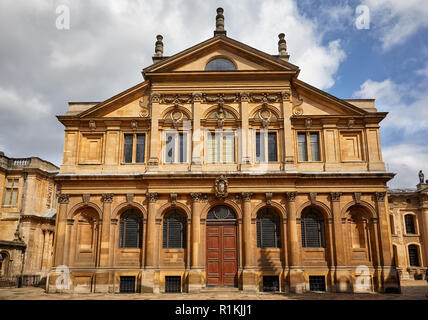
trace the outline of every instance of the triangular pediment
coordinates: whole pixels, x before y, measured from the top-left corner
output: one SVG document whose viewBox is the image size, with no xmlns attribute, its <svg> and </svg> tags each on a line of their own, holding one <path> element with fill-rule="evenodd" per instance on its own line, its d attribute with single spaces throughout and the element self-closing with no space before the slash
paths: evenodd
<svg viewBox="0 0 428 320">
<path fill-rule="evenodd" d="M 289 71 L 298 73 L 299 69 L 298 67 L 290 63 L 275 56 L 270 55 L 240 42 L 224 36 L 216 36 L 179 53 L 173 56 L 164 59 L 144 69 L 142 74 L 155 73 L 180 72 L 191 72 L 204 71 L 207 63 L 216 57 L 228 59 L 234 63 L 237 71 Z"/>
</svg>

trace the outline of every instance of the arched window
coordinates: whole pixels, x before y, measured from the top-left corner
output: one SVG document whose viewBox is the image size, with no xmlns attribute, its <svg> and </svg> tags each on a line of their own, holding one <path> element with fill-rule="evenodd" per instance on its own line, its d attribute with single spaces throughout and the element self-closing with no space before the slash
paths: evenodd
<svg viewBox="0 0 428 320">
<path fill-rule="evenodd" d="M 420 266 L 419 262 L 418 247 L 417 245 L 410 245 L 408 246 L 409 260 L 410 266 Z"/>
<path fill-rule="evenodd" d="M 212 60 L 206 65 L 205 70 L 206 71 L 229 71 L 236 70 L 236 68 L 234 64 L 229 60 L 224 58 L 217 58 Z"/>
<path fill-rule="evenodd" d="M 272 209 L 268 208 L 264 208 L 259 211 L 257 218 L 257 248 L 281 248 L 281 239 L 280 220 L 277 213 Z"/>
<path fill-rule="evenodd" d="M 210 210 L 207 216 L 207 220 L 231 220 L 236 219 L 236 216 L 233 210 L 227 206 L 220 205 L 215 207 Z"/>
<path fill-rule="evenodd" d="M 122 214 L 120 220 L 120 229 L 119 248 L 142 248 L 142 221 L 141 217 L 140 212 L 134 209 L 129 209 Z"/>
<path fill-rule="evenodd" d="M 163 225 L 163 248 L 186 248 L 186 215 L 178 210 L 172 210 L 165 214 Z"/>
<path fill-rule="evenodd" d="M 324 221 L 322 214 L 314 208 L 308 207 L 302 212 L 301 221 L 301 229 L 302 243 L 302 247 L 315 248 L 325 247 Z"/>
<path fill-rule="evenodd" d="M 7 276 L 8 274 L 8 270 L 9 256 L 7 252 L 1 252 L 0 255 L 0 276 Z"/>
<path fill-rule="evenodd" d="M 412 214 L 406 214 L 404 218 L 405 219 L 405 223 L 406 233 L 409 234 L 416 234 L 415 224 L 414 217 Z"/>
</svg>

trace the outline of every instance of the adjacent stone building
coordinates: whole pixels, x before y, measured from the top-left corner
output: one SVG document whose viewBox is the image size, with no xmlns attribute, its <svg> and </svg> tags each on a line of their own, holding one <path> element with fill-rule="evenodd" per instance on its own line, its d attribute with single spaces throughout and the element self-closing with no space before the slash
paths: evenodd
<svg viewBox="0 0 428 320">
<path fill-rule="evenodd" d="M 51 163 L 35 157 L 23 158 L 9 158 L 1 152 L 0 157 L 0 284 L 6 285 L 17 283 L 17 276 L 23 275 L 23 281 L 38 284 L 47 274 L 53 260 L 53 245 L 56 211 L 56 185 L 53 179 L 60 169 Z"/>
<path fill-rule="evenodd" d="M 284 34 L 279 34 L 278 55 L 267 54 L 226 36 L 222 9 L 218 9 L 214 37 L 170 57 L 163 57 L 163 37 L 158 35 L 153 65 L 143 69 L 143 82 L 102 102 L 70 103 L 67 113 L 57 118 L 66 127 L 63 160 L 57 179 L 60 188 L 54 265 L 70 271 L 70 287 L 62 286 L 65 275 L 53 269 L 49 276 L 47 292 L 66 290 L 77 292 L 195 292 L 229 286 L 234 290 L 300 292 L 308 290 L 346 292 L 399 290 L 398 277 L 394 266 L 386 184 L 394 175 L 386 171 L 382 157 L 378 126 L 388 113 L 376 111 L 373 100 L 339 99 L 298 79 L 300 69 L 289 61 Z"/>
<path fill-rule="evenodd" d="M 425 279 L 428 265 L 428 180 L 424 182 L 423 175 L 421 175 L 421 180 L 415 189 L 394 189 L 388 190 L 389 213 L 392 239 L 394 263 L 402 280 Z"/>
</svg>

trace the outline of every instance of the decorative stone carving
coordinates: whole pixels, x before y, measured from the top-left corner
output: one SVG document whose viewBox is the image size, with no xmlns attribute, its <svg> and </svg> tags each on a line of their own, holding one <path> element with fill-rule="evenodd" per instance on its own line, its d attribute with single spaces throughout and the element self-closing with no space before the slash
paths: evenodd
<svg viewBox="0 0 428 320">
<path fill-rule="evenodd" d="M 311 204 L 315 204 L 316 200 L 317 194 L 316 192 L 311 192 L 310 194 L 309 192 L 309 197 Z"/>
<path fill-rule="evenodd" d="M 202 199 L 202 193 L 190 193 L 190 197 L 191 196 L 193 202 L 200 202 Z"/>
<path fill-rule="evenodd" d="M 131 127 L 134 131 L 135 130 L 138 128 L 138 122 L 136 120 L 132 120 L 131 123 Z"/>
<path fill-rule="evenodd" d="M 222 106 L 226 101 L 228 103 L 237 101 L 237 95 L 226 95 L 222 93 L 218 93 L 218 94 L 214 96 L 210 95 L 203 94 L 203 101 L 206 102 L 212 103 L 213 102 L 217 102 L 217 103 Z"/>
<path fill-rule="evenodd" d="M 329 195 L 331 195 L 331 201 L 340 201 L 340 198 L 342 194 L 341 192 L 333 192 Z"/>
<path fill-rule="evenodd" d="M 356 204 L 359 204 L 361 201 L 361 193 L 359 192 L 354 192 L 354 200 Z"/>
<path fill-rule="evenodd" d="M 160 97 L 162 96 L 158 93 L 152 93 L 150 97 L 150 101 L 153 103 L 159 103 L 160 101 Z"/>
<path fill-rule="evenodd" d="M 293 107 L 299 106 L 303 103 L 303 99 L 301 99 L 297 91 L 292 84 L 291 88 L 292 96 L 292 101 Z"/>
<path fill-rule="evenodd" d="M 374 196 L 375 196 L 375 200 L 379 202 L 384 201 L 384 200 L 386 193 L 384 192 L 376 192 Z"/>
<path fill-rule="evenodd" d="M 183 113 L 179 110 L 176 110 L 170 113 L 170 114 L 173 124 L 174 128 L 176 128 L 180 125 L 179 124 L 183 117 Z"/>
<path fill-rule="evenodd" d="M 241 102 L 249 102 L 250 100 L 250 94 L 247 92 L 241 92 L 240 95 Z"/>
<path fill-rule="evenodd" d="M 355 125 L 355 119 L 351 118 L 352 119 L 348 119 L 348 121 L 347 126 L 351 128 L 352 127 Z"/>
<path fill-rule="evenodd" d="M 184 96 L 178 95 L 180 94 L 176 94 L 173 96 L 161 96 L 161 102 L 164 103 L 170 104 L 172 103 L 175 108 L 179 107 L 181 103 L 182 104 L 191 102 L 192 98 L 192 96 L 188 95 Z"/>
<path fill-rule="evenodd" d="M 295 201 L 296 195 L 297 197 L 297 192 L 286 192 L 285 194 L 288 201 Z"/>
<path fill-rule="evenodd" d="M 111 203 L 113 200 L 113 194 L 102 194 L 101 201 L 107 203 Z"/>
<path fill-rule="evenodd" d="M 266 198 L 266 204 L 271 205 L 272 201 L 273 193 L 269 192 L 265 194 Z"/>
<path fill-rule="evenodd" d="M 60 194 L 58 198 L 59 203 L 62 204 L 67 204 L 69 203 L 69 199 L 70 195 L 68 194 Z"/>
<path fill-rule="evenodd" d="M 259 111 L 259 115 L 262 120 L 263 127 L 266 129 L 268 128 L 270 120 L 272 116 L 272 115 L 271 111 L 266 108 L 263 109 Z"/>
<path fill-rule="evenodd" d="M 90 200 L 90 194 L 83 194 L 82 197 L 83 202 L 85 205 L 89 205 L 88 204 Z"/>
<path fill-rule="evenodd" d="M 285 34 L 283 33 L 281 33 L 277 36 L 279 37 L 278 46 L 279 57 L 284 59 L 288 61 L 289 55 L 287 51 L 286 41 L 285 38 Z"/>
<path fill-rule="evenodd" d="M 289 101 L 290 99 L 290 92 L 284 91 L 280 93 L 280 94 L 282 101 Z"/>
<path fill-rule="evenodd" d="M 221 198 L 226 198 L 228 195 L 228 182 L 227 178 L 222 175 L 216 179 L 215 182 L 214 188 L 216 197 Z"/>
<path fill-rule="evenodd" d="M 177 200 L 178 194 L 176 193 L 171 193 L 170 196 L 170 200 L 172 205 L 176 205 L 177 204 Z"/>
<path fill-rule="evenodd" d="M 233 201 L 238 204 L 241 203 L 242 199 L 242 196 L 239 194 L 235 194 Z"/>
<path fill-rule="evenodd" d="M 202 93 L 200 92 L 196 92 L 192 93 L 192 98 L 193 102 L 201 102 L 202 98 Z"/>
<path fill-rule="evenodd" d="M 251 199 L 253 195 L 253 193 L 245 192 L 243 193 L 242 194 L 242 198 L 245 202 L 250 201 L 251 201 Z"/>
<path fill-rule="evenodd" d="M 418 176 L 419 176 L 419 180 L 420 184 L 423 184 L 424 182 L 424 175 L 422 171 L 423 170 L 420 170 Z"/>
<path fill-rule="evenodd" d="M 91 130 L 95 130 L 96 128 L 96 124 L 94 120 L 90 120 L 89 123 L 89 127 Z"/>
<path fill-rule="evenodd" d="M 139 102 L 139 105 L 141 109 L 140 110 L 140 114 L 139 112 L 140 117 L 145 118 L 149 117 L 150 114 L 148 106 L 144 105 L 143 101 L 141 99 Z"/>
<path fill-rule="evenodd" d="M 132 203 L 134 200 L 134 194 L 129 193 L 127 194 L 126 195 L 126 200 L 128 204 Z"/>
<path fill-rule="evenodd" d="M 305 124 L 306 128 L 310 128 L 312 125 L 312 119 L 311 118 L 307 118 L 305 121 Z"/>
<path fill-rule="evenodd" d="M 146 197 L 148 198 L 149 202 L 156 202 L 158 198 L 158 193 L 146 193 Z"/>
<path fill-rule="evenodd" d="M 222 128 L 226 117 L 226 112 L 221 106 L 217 109 L 216 113 L 216 117 L 218 122 L 218 127 L 221 128 Z"/>
<path fill-rule="evenodd" d="M 217 8 L 216 23 L 216 28 L 214 32 L 214 36 L 221 35 L 226 35 L 226 31 L 224 28 L 224 17 L 223 12 L 224 12 L 223 8 Z"/>
<path fill-rule="evenodd" d="M 155 56 L 158 57 L 162 57 L 163 55 L 163 36 L 161 35 L 157 35 L 156 37 L 157 41 L 155 43 Z"/>
<path fill-rule="evenodd" d="M 293 115 L 299 116 L 303 115 L 303 109 L 300 107 L 294 107 L 292 111 Z"/>
<path fill-rule="evenodd" d="M 271 103 L 279 101 L 280 96 L 279 94 L 265 93 L 257 93 L 259 94 L 255 94 L 251 95 L 251 101 L 256 102 L 262 102 L 263 107 L 264 106 L 266 106 L 270 103 Z"/>
</svg>

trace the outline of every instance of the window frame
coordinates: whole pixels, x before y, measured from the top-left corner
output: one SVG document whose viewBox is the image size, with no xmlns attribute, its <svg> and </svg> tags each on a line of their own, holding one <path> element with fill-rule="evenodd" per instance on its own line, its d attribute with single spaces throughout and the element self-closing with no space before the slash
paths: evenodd
<svg viewBox="0 0 428 320">
<path fill-rule="evenodd" d="M 410 267 L 419 267 L 421 266 L 421 262 L 420 247 L 419 245 L 414 243 L 409 243 L 411 244 L 408 244 L 407 248 L 408 262 Z M 410 247 L 415 247 L 416 251 L 416 256 L 418 264 L 416 265 L 412 265 L 412 263 L 410 255 Z"/>
<path fill-rule="evenodd" d="M 228 57 L 222 56 L 216 56 L 212 58 L 205 64 L 204 71 L 209 72 L 226 72 L 237 71 L 238 69 L 236 64 L 233 60 Z M 234 69 L 226 69 L 208 70 L 206 69 L 209 64 L 216 60 L 221 60 L 226 60 L 229 62 L 233 64 Z"/>
<path fill-rule="evenodd" d="M 191 156 L 191 145 L 190 141 L 191 135 L 191 130 L 173 130 L 167 129 L 163 131 L 163 138 L 162 145 L 165 150 L 162 154 L 164 164 L 189 164 Z M 167 136 L 171 134 L 174 135 L 174 146 L 173 144 L 174 152 L 174 161 L 172 162 L 167 161 L 167 154 L 166 156 L 167 151 L 166 147 L 167 141 Z M 179 150 L 180 146 L 179 141 L 179 137 L 182 133 L 186 135 L 185 143 L 186 141 L 186 161 L 180 162 L 179 159 Z"/>
<path fill-rule="evenodd" d="M 322 132 L 319 130 L 296 130 L 296 144 L 297 162 L 302 163 L 309 163 L 307 162 L 316 163 L 320 163 L 324 161 L 323 159 L 322 142 Z M 312 150 L 310 140 L 310 134 L 312 133 L 317 133 L 318 135 L 319 160 L 312 160 Z M 305 134 L 306 150 L 307 156 L 307 160 L 301 160 L 299 156 L 299 143 L 298 139 L 299 135 L 304 133 Z"/>
<path fill-rule="evenodd" d="M 254 163 L 279 163 L 279 131 L 277 130 L 272 130 L 270 129 L 266 130 L 260 129 L 262 130 L 253 129 L 254 133 L 253 136 L 254 146 L 253 151 L 253 155 Z M 276 137 L 276 161 L 269 161 L 269 134 L 272 134 L 270 133 L 275 133 Z M 263 138 L 264 144 L 264 161 L 258 161 L 257 158 L 257 134 L 261 134 L 263 133 L 264 140 Z"/>
<path fill-rule="evenodd" d="M 302 213 L 300 219 L 301 229 L 301 245 L 303 249 L 324 249 L 327 247 L 326 240 L 326 227 L 325 218 L 322 213 L 318 210 L 314 208 L 310 211 L 306 212 L 304 212 L 306 208 L 302 211 Z M 313 214 L 312 211 L 313 210 L 317 212 L 314 214 L 320 216 L 318 217 L 320 218 L 316 219 L 318 228 L 318 238 L 319 246 L 308 246 L 307 243 L 307 232 L 305 220 L 303 216 L 309 214 L 307 215 Z"/>
<path fill-rule="evenodd" d="M 6 208 L 14 208 L 18 207 L 19 202 L 20 192 L 21 177 L 19 176 L 6 176 L 4 182 L 5 180 L 3 195 L 2 206 Z M 12 205 L 13 194 L 13 190 L 15 189 L 17 190 L 16 203 Z M 7 189 L 11 189 L 9 202 L 7 205 L 6 200 Z M 12 180 L 12 186 L 8 188 L 8 180 Z M 15 180 L 19 180 L 17 181 L 17 185 L 15 188 Z"/>
<path fill-rule="evenodd" d="M 143 238 L 144 222 L 140 212 L 136 209 L 130 209 L 126 210 L 120 215 L 118 227 L 119 227 L 118 246 L 119 249 L 136 249 L 141 250 L 143 247 Z M 125 218 L 127 218 L 127 216 L 133 216 L 137 217 L 138 228 L 137 233 L 137 246 L 134 247 L 126 246 L 126 222 Z M 121 229 L 122 221 L 124 221 L 123 233 L 121 233 Z"/>
<path fill-rule="evenodd" d="M 168 211 L 167 211 L 163 217 L 162 222 L 162 249 L 186 249 L 187 245 L 187 218 L 186 214 L 182 211 L 177 209 L 173 209 Z M 180 216 L 182 225 L 181 231 L 179 237 L 181 242 L 179 247 L 171 247 L 169 243 L 170 241 L 169 225 L 168 221 L 170 217 L 175 215 L 176 216 Z M 166 231 L 166 236 L 165 234 Z"/>
<path fill-rule="evenodd" d="M 121 163 L 123 165 L 130 165 L 135 164 L 139 165 L 148 163 L 147 162 L 148 142 L 148 133 L 146 132 L 123 132 L 122 138 Z M 137 154 L 137 136 L 140 135 L 144 135 L 145 137 L 144 156 L 144 161 L 142 162 L 136 162 Z M 125 136 L 128 136 L 126 135 L 131 135 L 133 136 L 132 143 L 132 161 L 130 162 L 126 162 L 125 159 Z"/>
<path fill-rule="evenodd" d="M 279 215 L 274 209 L 270 208 L 262 208 L 257 212 L 256 223 L 256 229 L 257 233 L 256 236 L 257 244 L 257 248 L 262 249 L 282 249 L 282 239 L 281 220 Z M 275 229 L 273 237 L 274 239 L 274 246 L 265 246 L 263 243 L 263 217 L 266 215 L 272 215 L 276 216 L 275 221 L 272 221 Z M 260 243 L 259 241 L 260 238 Z"/>
<path fill-rule="evenodd" d="M 412 236 L 420 234 L 418 233 L 417 222 L 416 215 L 412 213 L 405 213 L 403 216 L 404 225 L 405 235 L 410 235 Z M 413 231 L 415 232 L 411 233 L 411 232 L 409 233 L 408 231 L 406 218 L 407 216 L 411 216 L 412 217 Z"/>
<path fill-rule="evenodd" d="M 237 132 L 236 130 L 228 129 L 220 130 L 217 129 L 213 130 L 206 130 L 205 136 L 205 141 L 204 145 L 206 152 L 204 152 L 205 163 L 210 165 L 217 164 L 236 164 L 238 156 L 237 151 L 238 149 Z M 224 134 L 228 134 L 233 135 L 233 162 L 223 162 L 223 150 L 224 146 L 223 142 L 224 140 L 223 138 Z M 209 141 L 209 137 L 213 132 L 215 138 L 219 137 L 220 143 L 219 150 L 221 150 L 219 156 L 219 161 L 217 161 L 217 156 L 214 162 L 209 162 L 209 150 L 210 146 Z M 216 144 L 218 143 L 216 139 Z"/>
</svg>

